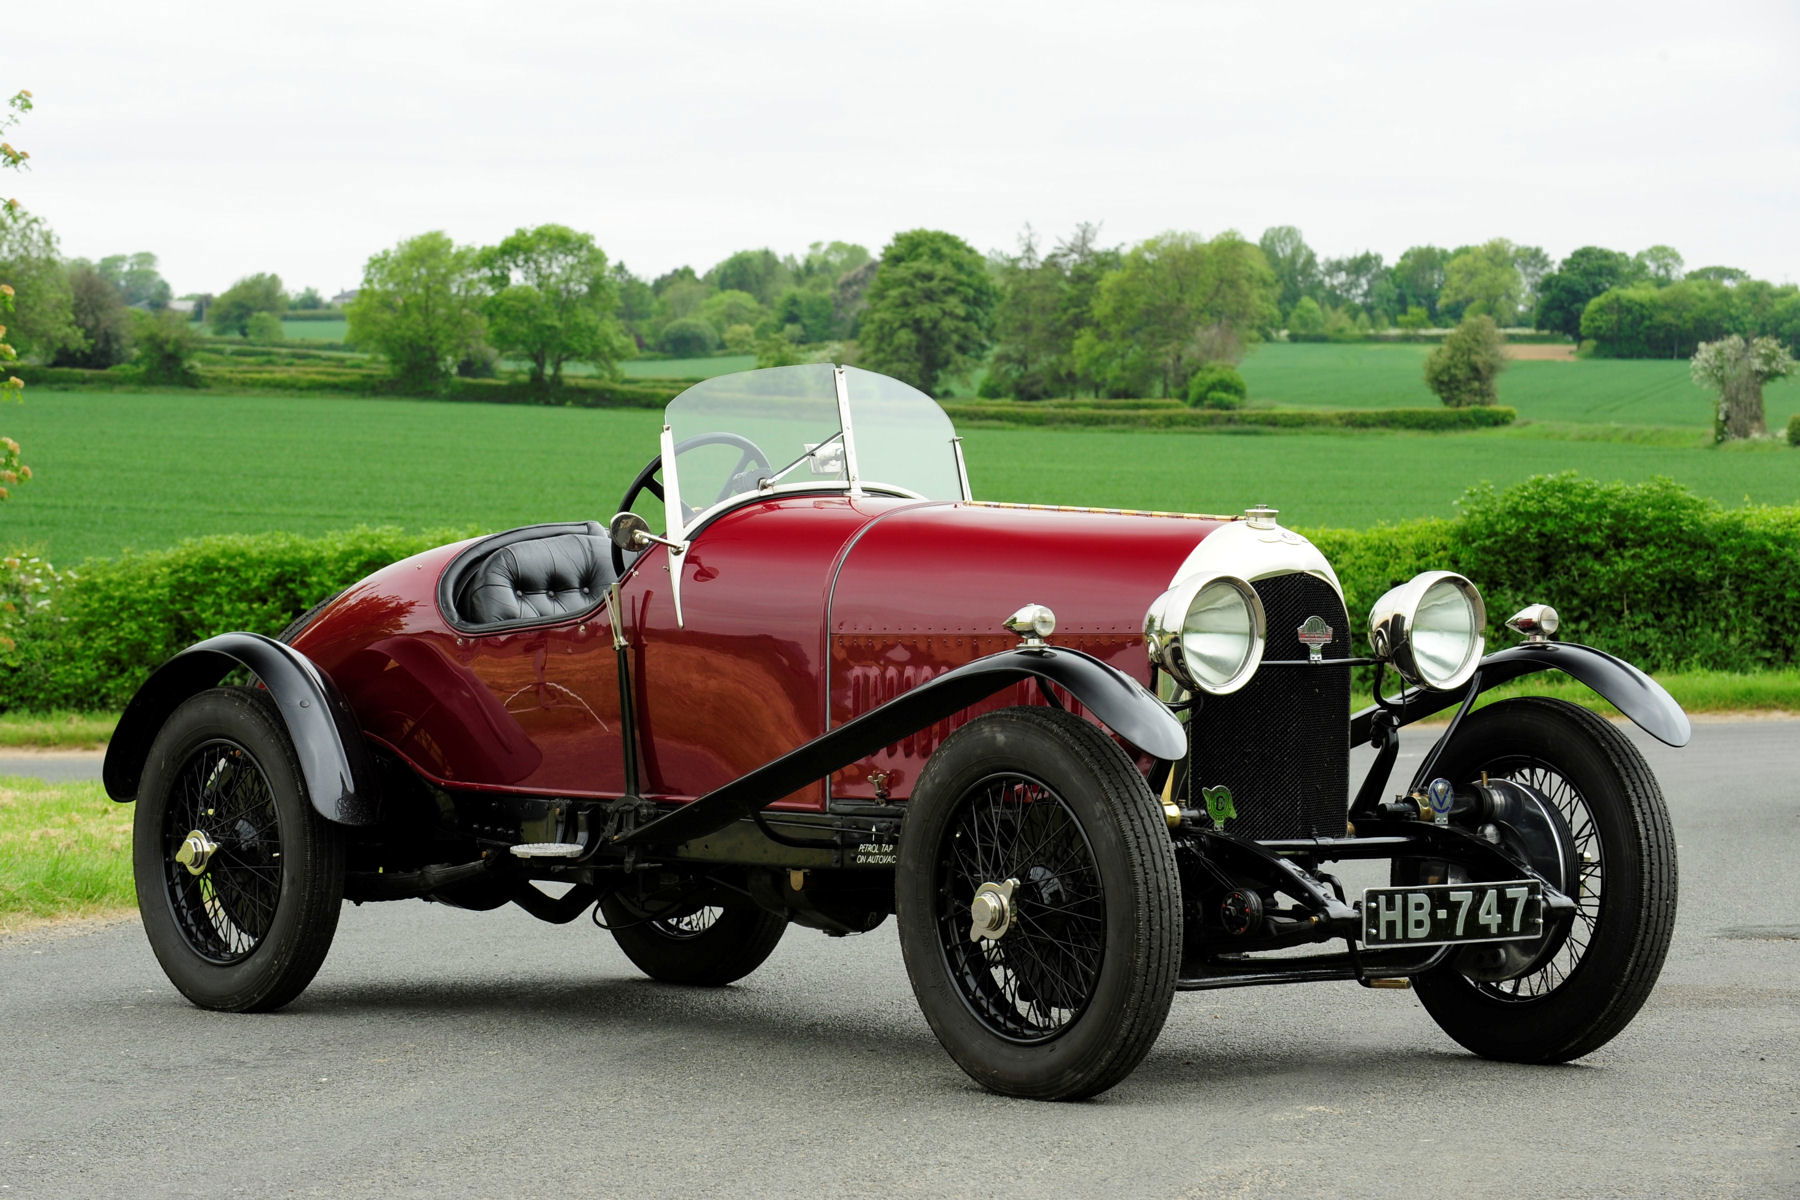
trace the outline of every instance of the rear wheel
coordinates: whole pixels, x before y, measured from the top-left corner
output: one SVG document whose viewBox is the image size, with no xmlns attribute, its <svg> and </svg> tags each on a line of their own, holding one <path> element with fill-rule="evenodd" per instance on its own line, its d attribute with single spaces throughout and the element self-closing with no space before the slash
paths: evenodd
<svg viewBox="0 0 1800 1200">
<path fill-rule="evenodd" d="M 1182 931 L 1177 874 L 1166 823 L 1140 774 L 1119 747 L 1096 727 L 1062 710 L 1033 707 L 1002 710 L 973 720 L 936 750 L 914 789 L 901 839 L 896 895 L 900 939 L 909 977 L 923 1012 L 943 1046 L 970 1076 L 993 1092 L 1036 1099 L 1075 1099 L 1099 1094 L 1125 1078 L 1150 1050 L 1167 1017 L 1179 964 Z"/>
<path fill-rule="evenodd" d="M 761 966 L 773 952 L 786 930 L 788 922 L 746 900 L 736 899 L 665 915 L 651 915 L 616 894 L 600 902 L 618 948 L 647 976 L 665 983 L 717 987 L 736 982 Z"/>
<path fill-rule="evenodd" d="M 168 977 L 187 998 L 200 1007 L 229 1011 L 271 1011 L 299 996 L 321 966 L 335 933 L 345 883 L 342 833 L 312 810 L 291 743 L 267 693 L 238 689 L 215 689 L 194 696 L 174 710 L 153 743 L 136 800 L 133 860 L 139 911 L 153 951 Z"/>
<path fill-rule="evenodd" d="M 1525 698 L 1499 702 L 1468 717 L 1439 763 L 1439 773 L 1453 780 L 1508 779 L 1533 789 L 1549 801 L 1567 825 L 1577 856 L 1577 912 L 1567 935 L 1520 976 L 1505 979 L 1473 978 L 1454 960 L 1414 981 L 1420 1000 L 1446 1033 L 1476 1054 L 1506 1061 L 1545 1063 L 1574 1059 L 1604 1045 L 1631 1021 L 1655 984 L 1668 948 L 1676 912 L 1677 874 L 1675 843 L 1660 788 L 1636 747 L 1610 723 L 1589 711 L 1558 699 Z"/>
</svg>

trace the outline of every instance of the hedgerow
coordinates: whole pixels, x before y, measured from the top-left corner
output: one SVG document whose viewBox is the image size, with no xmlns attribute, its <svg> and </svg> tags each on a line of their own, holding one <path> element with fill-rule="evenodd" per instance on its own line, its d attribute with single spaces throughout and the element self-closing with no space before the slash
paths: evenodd
<svg viewBox="0 0 1800 1200">
<path fill-rule="evenodd" d="M 365 528 L 318 537 L 289 534 L 222 535 L 187 541 L 172 549 L 92 562 L 58 577 L 30 555 L 0 558 L 0 661 L 7 669 L 0 677 L 0 710 L 107 709 L 120 707 L 155 666 L 187 645 L 221 632 L 239 630 L 275 635 L 300 613 L 382 566 L 474 532 L 451 530 L 421 533 Z M 47 576 L 55 588 L 45 595 Z"/>
<path fill-rule="evenodd" d="M 1490 646 L 1507 644 L 1503 620 L 1529 603 L 1549 602 L 1562 614 L 1562 637 L 1599 646 L 1648 670 L 1746 671 L 1800 665 L 1800 631 L 1790 617 L 1800 604 L 1800 506 L 1725 509 L 1664 478 L 1636 485 L 1598 482 L 1571 474 L 1537 477 L 1503 490 L 1480 486 L 1466 494 L 1455 519 L 1427 519 L 1357 531 L 1325 530 L 1310 534 L 1339 573 L 1360 639 L 1362 616 L 1381 593 L 1425 569 L 1461 571 L 1477 584 L 1488 604 Z M 187 541 L 172 549 L 97 562 L 60 575 L 29 555 L 0 559 L 0 710 L 117 709 L 155 665 L 189 644 L 222 631 L 246 630 L 273 635 L 306 609 L 383 565 L 478 531 L 417 533 L 365 528 L 319 537 L 279 534 L 218 536 Z"/>
<path fill-rule="evenodd" d="M 1381 410 L 1249 409 L 1227 410 L 1185 408 L 1178 404 L 1130 407 L 1118 402 L 1102 407 L 1091 402 L 1078 406 L 1062 406 L 1049 402 L 1027 403 L 945 403 L 943 407 L 957 424 L 1017 427 L 1050 427 L 1057 426 L 1162 429 L 1242 427 L 1251 428 L 1329 428 L 1396 429 L 1423 431 L 1465 430 L 1506 425 L 1516 420 L 1516 409 L 1504 406 L 1485 406 L 1457 409 L 1402 408 Z"/>
</svg>

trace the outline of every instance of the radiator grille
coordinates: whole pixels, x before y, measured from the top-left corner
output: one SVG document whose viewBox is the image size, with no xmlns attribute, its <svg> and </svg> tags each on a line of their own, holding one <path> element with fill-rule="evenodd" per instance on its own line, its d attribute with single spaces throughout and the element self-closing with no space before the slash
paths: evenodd
<svg viewBox="0 0 1800 1200">
<path fill-rule="evenodd" d="M 1225 697 L 1206 697 L 1190 726 L 1189 804 L 1200 808 L 1198 788 L 1225 785 L 1231 789 L 1238 818 L 1228 823 L 1229 832 L 1260 839 L 1343 835 L 1347 818 L 1348 784 L 1350 666 L 1263 666 L 1245 689 Z M 1298 627 L 1311 615 L 1321 616 L 1333 629 L 1333 639 L 1322 651 L 1327 662 L 1347 659 L 1351 653 L 1348 617 L 1333 587 L 1314 576 L 1295 573 L 1254 582 L 1269 620 L 1264 661 L 1306 659 L 1308 651 L 1298 638 Z"/>
</svg>

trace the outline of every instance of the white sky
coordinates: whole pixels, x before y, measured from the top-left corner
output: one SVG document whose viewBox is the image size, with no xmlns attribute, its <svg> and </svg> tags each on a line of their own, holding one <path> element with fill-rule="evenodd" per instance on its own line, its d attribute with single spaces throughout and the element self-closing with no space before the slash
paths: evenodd
<svg viewBox="0 0 1800 1200">
<path fill-rule="evenodd" d="M 51 222 L 69 256 L 154 250 L 177 293 L 221 289 L 243 273 L 274 269 L 290 287 L 354 287 L 368 255 L 426 229 L 489 243 L 517 226 L 557 221 L 594 233 L 605 250 L 646 278 L 686 262 L 702 270 L 733 250 L 767 245 L 784 254 L 833 238 L 879 247 L 901 228 L 944 227 L 984 250 L 1011 246 L 1027 221 L 1052 240 L 1083 220 L 1103 221 L 1106 242 L 1131 242 L 1168 228 L 1258 235 L 1268 224 L 1297 224 L 1321 256 L 1508 237 L 1561 255 L 1588 242 L 1629 251 L 1672 243 L 1692 266 L 1726 263 L 1781 282 L 1800 277 L 1800 6 L 1789 0 L 1606 3 L 1421 0 L 1064 3 L 648 2 L 313 0 L 303 4 L 30 0 L 0 17 L 0 90 L 33 89 L 40 107 L 7 137 L 33 154 L 33 170 L 0 185 Z"/>
</svg>

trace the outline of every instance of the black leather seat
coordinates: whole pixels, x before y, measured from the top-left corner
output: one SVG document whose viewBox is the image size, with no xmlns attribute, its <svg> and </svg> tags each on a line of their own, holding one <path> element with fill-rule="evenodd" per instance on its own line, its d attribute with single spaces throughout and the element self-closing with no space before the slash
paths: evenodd
<svg viewBox="0 0 1800 1200">
<path fill-rule="evenodd" d="M 455 564 L 458 576 L 450 589 L 457 617 L 467 625 L 484 626 L 578 615 L 598 607 L 615 577 L 610 560 L 610 541 L 605 535 L 586 531 L 522 537 L 502 535 L 502 544 L 488 550 L 480 545 L 466 562 Z"/>
</svg>

